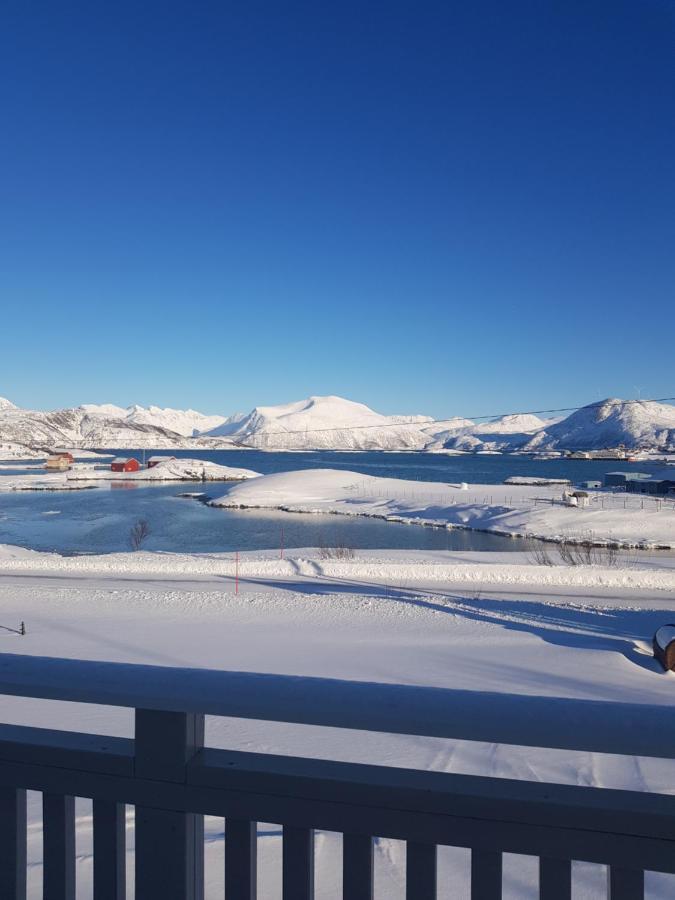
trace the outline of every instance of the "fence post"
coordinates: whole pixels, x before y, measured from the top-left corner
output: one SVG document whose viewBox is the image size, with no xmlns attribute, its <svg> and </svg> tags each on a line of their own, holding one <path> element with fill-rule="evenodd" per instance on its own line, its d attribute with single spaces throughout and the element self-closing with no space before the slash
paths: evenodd
<svg viewBox="0 0 675 900">
<path fill-rule="evenodd" d="M 135 843 L 135 870 L 136 896 L 143 898 L 160 897 L 164 900 L 203 900 L 204 856 L 203 816 L 163 808 L 161 782 L 186 783 L 186 764 L 204 746 L 204 715 L 136 709 L 135 773 L 137 777 L 150 779 L 157 783 L 157 807 L 136 807 Z"/>
</svg>

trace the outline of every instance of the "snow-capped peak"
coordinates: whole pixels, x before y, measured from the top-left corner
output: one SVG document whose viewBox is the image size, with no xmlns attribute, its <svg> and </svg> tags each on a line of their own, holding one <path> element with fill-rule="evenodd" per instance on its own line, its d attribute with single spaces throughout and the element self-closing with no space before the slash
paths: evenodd
<svg viewBox="0 0 675 900">
<path fill-rule="evenodd" d="M 306 399 L 276 406 L 259 406 L 236 423 L 229 423 L 214 430 L 211 435 L 229 435 L 246 445 L 268 449 L 421 449 L 429 440 L 419 426 L 432 420 L 427 416 L 387 416 L 376 412 L 364 404 L 333 395 L 312 396 Z"/>
</svg>

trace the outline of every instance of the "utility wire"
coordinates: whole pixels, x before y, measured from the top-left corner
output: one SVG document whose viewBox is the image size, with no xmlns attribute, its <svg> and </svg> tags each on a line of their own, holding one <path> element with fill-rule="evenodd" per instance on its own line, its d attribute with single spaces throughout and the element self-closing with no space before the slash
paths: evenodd
<svg viewBox="0 0 675 900">
<path fill-rule="evenodd" d="M 604 406 L 608 401 L 604 400 L 582 406 L 550 409 L 542 409 L 533 411 L 504 413 L 475 416 L 453 416 L 443 419 L 433 419 L 416 422 L 390 422 L 368 425 L 337 425 L 333 427 L 301 429 L 284 429 L 276 431 L 267 431 L 261 432 L 260 436 L 264 437 L 276 435 L 329 433 L 346 430 L 352 431 L 395 427 L 418 426 L 424 428 L 438 424 L 442 424 L 457 419 L 467 419 L 474 420 L 502 418 L 506 416 L 527 415 L 539 415 L 547 413 L 555 413 L 572 412 L 582 409 L 592 409 Z M 622 405 L 653 403 L 662 403 L 675 401 L 675 397 L 668 397 L 664 398 L 631 400 L 620 401 Z M 256 433 L 250 430 L 241 435 L 232 434 L 239 442 Z"/>
</svg>

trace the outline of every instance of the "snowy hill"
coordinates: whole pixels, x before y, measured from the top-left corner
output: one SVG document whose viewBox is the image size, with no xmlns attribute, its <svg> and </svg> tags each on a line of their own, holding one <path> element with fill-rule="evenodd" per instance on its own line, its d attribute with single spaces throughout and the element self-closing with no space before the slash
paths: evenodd
<svg viewBox="0 0 675 900">
<path fill-rule="evenodd" d="M 387 416 L 379 414 L 365 405 L 334 396 L 314 396 L 305 400 L 276 406 L 257 407 L 248 415 L 238 421 L 215 429 L 210 435 L 227 435 L 242 445 L 263 449 L 331 449 L 336 450 L 411 449 L 423 449 L 430 439 L 421 426 L 431 424 L 432 418 L 423 416 Z"/>
<path fill-rule="evenodd" d="M 208 416 L 198 412 L 135 406 L 126 409 L 109 404 L 85 404 L 78 407 L 48 412 L 21 409 L 5 400 L 0 406 L 0 439 L 32 447 L 47 447 L 62 446 L 88 448 L 112 447 L 119 448 L 176 448 L 187 439 L 226 421 L 223 416 Z"/>
<path fill-rule="evenodd" d="M 186 437 L 190 437 L 210 431 L 226 421 L 225 417 L 218 415 L 206 415 L 191 409 L 185 411 L 168 408 L 163 409 L 155 406 L 145 407 L 135 405 L 128 408 L 126 417 L 127 421 L 136 424 L 149 425 L 166 429 L 182 435 Z"/>
<path fill-rule="evenodd" d="M 599 449 L 624 445 L 628 448 L 648 447 L 664 450 L 675 447 L 675 406 L 651 401 L 627 401 L 611 398 L 598 403 L 591 404 L 580 409 L 556 424 L 547 426 L 544 439 L 541 445 L 547 448 L 584 449 Z"/>
<path fill-rule="evenodd" d="M 652 401 L 625 401 L 617 399 L 608 399 L 581 408 L 562 420 L 546 422 L 533 415 L 506 416 L 492 422 L 465 428 L 457 432 L 442 436 L 445 448 L 468 451 L 495 450 L 504 452 L 515 451 L 594 449 L 615 448 L 623 444 L 627 449 L 641 448 L 664 450 L 675 448 L 675 407 Z"/>
<path fill-rule="evenodd" d="M 509 434 L 535 432 L 545 428 L 546 422 L 535 415 L 529 414 L 514 414 L 503 416 L 488 422 L 481 423 L 475 427 L 476 433 L 485 434 Z"/>
</svg>

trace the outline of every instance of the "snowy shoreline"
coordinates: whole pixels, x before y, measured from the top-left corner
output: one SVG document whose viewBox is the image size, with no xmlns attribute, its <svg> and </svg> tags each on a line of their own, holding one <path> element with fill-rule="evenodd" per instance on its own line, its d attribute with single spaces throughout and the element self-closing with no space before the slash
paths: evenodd
<svg viewBox="0 0 675 900">
<path fill-rule="evenodd" d="M 225 495 L 210 502 L 213 507 L 249 509 L 275 509 L 286 512 L 370 517 L 395 522 L 433 527 L 479 531 L 507 537 L 521 537 L 553 543 L 580 543 L 629 549 L 640 548 L 667 550 L 675 548 L 675 504 L 637 497 L 629 498 L 599 491 L 589 492 L 593 504 L 584 509 L 563 505 L 560 485 L 536 486 L 536 497 L 532 485 L 452 485 L 445 483 L 404 481 L 399 479 L 373 477 L 354 472 L 323 469 L 265 475 L 251 483 L 234 486 Z"/>
</svg>

